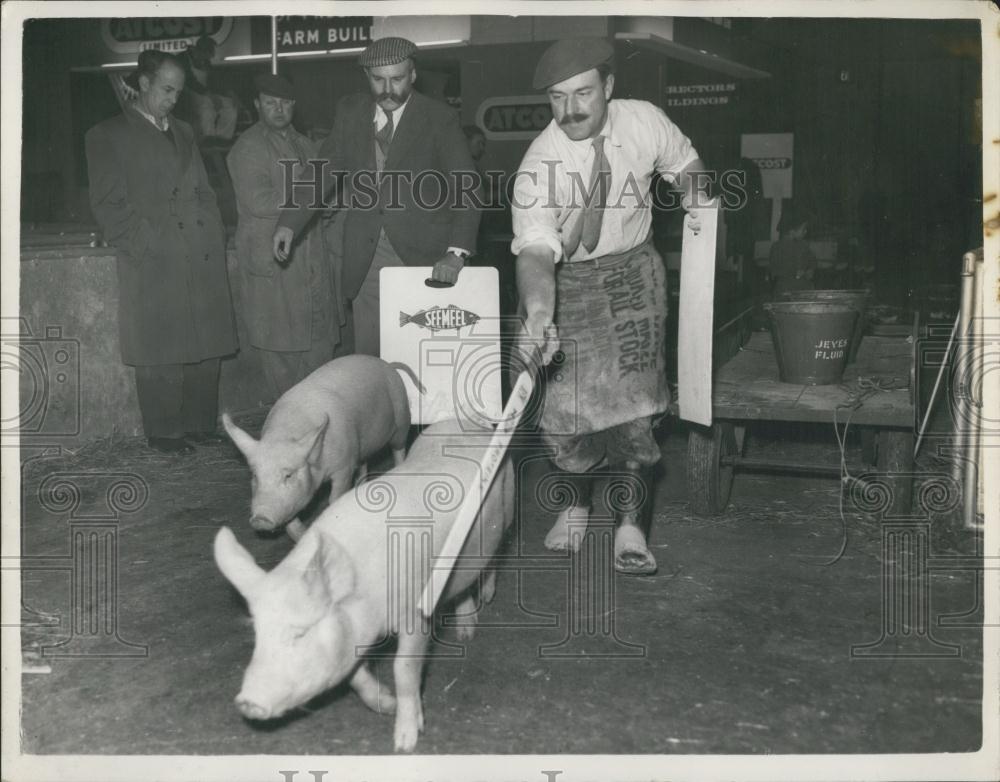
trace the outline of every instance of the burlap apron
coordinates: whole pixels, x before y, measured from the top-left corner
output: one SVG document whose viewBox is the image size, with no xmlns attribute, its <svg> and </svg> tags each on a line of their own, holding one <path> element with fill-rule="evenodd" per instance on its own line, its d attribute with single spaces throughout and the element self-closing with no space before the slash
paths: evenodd
<svg viewBox="0 0 1000 782">
<path fill-rule="evenodd" d="M 624 253 L 584 261 L 560 263 L 557 270 L 557 304 L 556 319 L 562 356 L 557 356 L 548 372 L 541 426 L 548 435 L 580 435 L 604 430 L 642 417 L 660 415 L 668 409 L 669 397 L 665 369 L 664 344 L 668 306 L 664 266 L 649 236 L 642 244 Z"/>
</svg>

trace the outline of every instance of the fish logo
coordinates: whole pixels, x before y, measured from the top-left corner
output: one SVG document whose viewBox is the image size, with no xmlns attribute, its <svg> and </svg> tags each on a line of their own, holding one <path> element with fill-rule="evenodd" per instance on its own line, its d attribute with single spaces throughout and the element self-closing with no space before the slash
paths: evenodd
<svg viewBox="0 0 1000 782">
<path fill-rule="evenodd" d="M 472 312 L 453 305 L 445 307 L 435 306 L 412 315 L 400 312 L 400 327 L 412 322 L 420 327 L 429 329 L 433 332 L 455 329 L 456 333 L 463 327 L 472 325 L 480 321 L 480 316 Z"/>
</svg>

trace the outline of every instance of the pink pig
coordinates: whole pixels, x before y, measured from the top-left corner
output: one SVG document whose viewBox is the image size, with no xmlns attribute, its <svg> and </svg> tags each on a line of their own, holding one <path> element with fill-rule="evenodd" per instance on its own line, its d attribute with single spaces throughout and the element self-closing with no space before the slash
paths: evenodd
<svg viewBox="0 0 1000 782">
<path fill-rule="evenodd" d="M 431 624 L 420 616 L 418 602 L 434 561 L 408 563 L 388 550 L 394 540 L 416 540 L 416 546 L 400 545 L 394 552 L 421 551 L 421 540 L 437 555 L 457 517 L 463 495 L 479 491 L 479 461 L 486 452 L 488 437 L 464 434 L 456 421 L 433 424 L 419 436 L 403 464 L 331 502 L 284 560 L 268 573 L 260 568 L 227 527 L 215 536 L 214 557 L 223 574 L 245 598 L 253 618 L 257 642 L 235 703 L 245 717 L 260 720 L 276 718 L 346 679 L 368 707 L 380 713 L 396 711 L 394 741 L 396 751 L 413 751 L 424 725 L 420 688 L 425 656 Z M 474 589 L 485 569 L 481 596 L 486 603 L 493 598 L 496 573 L 490 563 L 513 516 L 514 478 L 510 460 L 505 460 L 482 504 L 475 523 L 443 593 L 440 606 L 459 600 L 459 639 L 471 639 L 476 621 Z M 365 661 L 363 651 L 390 635 L 398 635 L 398 649 L 394 662 L 395 696 L 378 682 Z"/>
<path fill-rule="evenodd" d="M 296 540 L 305 528 L 295 515 L 308 504 L 322 483 L 331 480 L 331 501 L 351 488 L 357 470 L 373 455 L 388 445 L 392 447 L 396 464 L 402 463 L 410 422 L 407 392 L 397 367 L 407 372 L 419 389 L 419 383 L 408 368 L 400 364 L 389 364 L 374 356 L 352 355 L 328 362 L 283 394 L 269 412 L 259 441 L 233 423 L 227 414 L 222 415 L 223 426 L 252 469 L 251 527 L 258 530 L 274 530 L 289 523 L 288 532 Z"/>
</svg>

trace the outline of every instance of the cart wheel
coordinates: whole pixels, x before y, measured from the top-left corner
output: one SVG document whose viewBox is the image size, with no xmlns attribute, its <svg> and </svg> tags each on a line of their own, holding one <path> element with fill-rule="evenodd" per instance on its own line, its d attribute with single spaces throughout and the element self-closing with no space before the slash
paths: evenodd
<svg viewBox="0 0 1000 782">
<path fill-rule="evenodd" d="M 710 428 L 691 428 L 688 437 L 687 480 L 690 502 L 696 514 L 708 516 L 721 514 L 728 504 L 734 476 L 733 465 L 725 466 L 721 464 L 722 458 L 736 455 L 737 447 L 733 424 L 718 421 Z"/>
<path fill-rule="evenodd" d="M 899 430 L 881 430 L 878 436 L 877 468 L 879 472 L 885 474 L 892 491 L 891 500 L 886 512 L 892 515 L 905 515 L 910 512 L 912 505 L 912 482 L 914 437 L 912 432 Z"/>
</svg>

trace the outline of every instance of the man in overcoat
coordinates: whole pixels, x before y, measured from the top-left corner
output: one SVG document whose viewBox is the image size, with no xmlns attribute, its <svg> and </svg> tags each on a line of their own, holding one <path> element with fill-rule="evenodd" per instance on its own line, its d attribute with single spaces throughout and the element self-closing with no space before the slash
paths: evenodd
<svg viewBox="0 0 1000 782">
<path fill-rule="evenodd" d="M 272 400 L 333 357 L 340 320 L 334 308 L 329 261 L 325 252 L 322 223 L 318 219 L 305 229 L 288 260 L 280 265 L 273 257 L 272 237 L 279 217 L 279 207 L 284 200 L 285 165 L 293 165 L 295 179 L 303 179 L 302 167 L 317 155 L 315 143 L 292 127 L 295 99 L 294 86 L 284 77 L 263 73 L 254 81 L 258 93 L 254 103 L 260 119 L 242 134 L 226 158 L 236 194 L 239 219 L 235 242 L 243 297 L 243 312 L 250 343 L 259 353 Z"/>
<path fill-rule="evenodd" d="M 168 452 L 191 452 L 191 442 L 215 442 L 220 357 L 236 352 L 238 346 L 226 267 L 224 227 L 190 126 L 170 114 L 184 86 L 184 71 L 174 56 L 158 51 L 141 52 L 133 83 L 139 97 L 124 112 L 93 127 L 86 135 L 91 207 L 107 242 L 116 249 L 119 291 L 118 320 L 122 362 L 135 368 L 135 382 L 145 435 L 152 448 Z"/>
<path fill-rule="evenodd" d="M 474 252 L 480 216 L 472 197 L 479 180 L 455 110 L 414 90 L 416 45 L 405 39 L 392 37 L 375 40 L 358 59 L 368 78 L 370 93 L 347 96 L 337 104 L 333 128 L 317 158 L 326 163 L 323 180 L 324 199 L 348 207 L 344 229 L 344 260 L 343 281 L 346 296 L 353 301 L 355 352 L 379 355 L 379 271 L 392 266 L 433 266 L 433 279 L 454 283 L 467 258 Z M 274 235 L 274 254 L 280 261 L 286 260 L 293 242 L 317 211 L 309 202 L 283 212 Z"/>
</svg>

